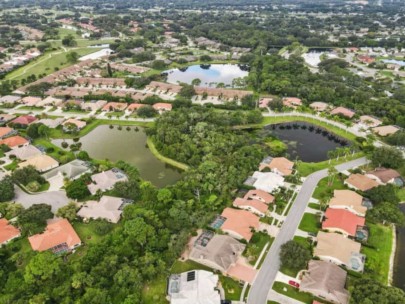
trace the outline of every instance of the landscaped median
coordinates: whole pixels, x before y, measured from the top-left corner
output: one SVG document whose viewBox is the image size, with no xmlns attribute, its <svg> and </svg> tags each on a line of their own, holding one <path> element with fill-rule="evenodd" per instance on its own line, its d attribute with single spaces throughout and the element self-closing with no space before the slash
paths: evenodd
<svg viewBox="0 0 405 304">
<path fill-rule="evenodd" d="M 147 140 L 147 144 L 150 150 L 155 157 L 160 160 L 174 167 L 178 168 L 182 170 L 187 170 L 189 169 L 188 165 L 185 164 L 166 157 L 159 153 L 159 152 L 156 148 L 151 138 L 148 137 Z"/>
</svg>

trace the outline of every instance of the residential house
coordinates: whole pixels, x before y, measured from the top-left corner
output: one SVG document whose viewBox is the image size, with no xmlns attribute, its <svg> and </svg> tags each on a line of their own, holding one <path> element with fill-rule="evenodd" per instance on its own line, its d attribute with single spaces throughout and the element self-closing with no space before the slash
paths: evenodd
<svg viewBox="0 0 405 304">
<path fill-rule="evenodd" d="M 359 119 L 359 126 L 365 129 L 373 128 L 377 127 L 382 124 L 382 121 L 373 116 L 367 115 L 361 115 Z"/>
<path fill-rule="evenodd" d="M 365 218 L 357 215 L 349 211 L 342 209 L 338 209 L 328 208 L 325 213 L 325 219 L 322 224 L 322 229 L 324 229 L 333 232 L 337 232 L 341 233 L 346 236 L 355 237 L 357 230 L 365 225 Z"/>
<path fill-rule="evenodd" d="M 249 241 L 253 235 L 252 230 L 259 230 L 259 217 L 245 210 L 242 210 L 230 208 L 225 208 L 221 215 L 225 220 L 221 227 L 220 226 L 221 230 L 227 233 L 233 237 L 237 239 L 244 239 Z"/>
<path fill-rule="evenodd" d="M 273 158 L 271 157 L 267 157 L 260 163 L 259 170 L 262 171 L 266 168 L 268 168 L 273 172 L 282 176 L 288 176 L 292 174 L 293 170 L 294 163 L 288 160 L 287 158 L 283 157 L 277 157 Z"/>
<path fill-rule="evenodd" d="M 242 198 L 236 198 L 233 202 L 233 206 L 239 208 L 252 212 L 257 215 L 261 217 L 265 216 L 268 210 L 268 205 L 264 203 L 259 200 L 250 200 Z"/>
<path fill-rule="evenodd" d="M 32 145 L 27 145 L 25 146 L 19 147 L 14 149 L 10 151 L 5 153 L 5 154 L 8 158 L 12 157 L 12 155 L 16 157 L 17 159 L 22 160 L 28 160 L 28 159 L 44 154 L 39 149 Z"/>
<path fill-rule="evenodd" d="M 5 145 L 7 145 L 10 149 L 14 149 L 25 146 L 29 145 L 29 141 L 26 139 L 18 135 L 10 137 L 0 140 L 0 146 L 4 144 Z"/>
<path fill-rule="evenodd" d="M 23 126 L 25 127 L 34 122 L 38 119 L 37 118 L 33 116 L 29 115 L 23 115 L 25 116 L 20 116 L 11 121 L 10 124 L 13 125 Z"/>
<path fill-rule="evenodd" d="M 308 270 L 304 274 L 299 289 L 301 291 L 310 293 L 329 302 L 337 304 L 349 304 L 349 293 L 345 288 L 346 284 L 347 272 L 340 268 L 340 267 L 328 262 L 311 260 L 308 266 Z"/>
<path fill-rule="evenodd" d="M 266 204 L 269 204 L 274 202 L 275 198 L 274 196 L 264 191 L 260 190 L 249 190 L 244 197 L 244 199 L 249 200 L 257 200 L 262 202 Z"/>
<path fill-rule="evenodd" d="M 117 182 L 123 182 L 128 180 L 128 178 L 125 174 L 125 173 L 120 170 L 116 168 L 113 168 L 113 169 L 92 175 L 91 177 L 92 181 L 92 183 L 87 186 L 89 190 L 92 195 L 96 194 L 99 190 L 103 192 L 107 190 L 111 190 Z"/>
<path fill-rule="evenodd" d="M 216 97 L 221 100 L 227 101 L 240 100 L 244 97 L 249 95 L 253 95 L 251 91 L 242 90 L 230 89 L 221 88 L 201 87 L 195 87 L 196 94 L 199 95 L 204 95 Z"/>
<path fill-rule="evenodd" d="M 273 98 L 269 97 L 262 97 L 261 99 L 260 97 L 259 104 L 259 108 L 267 108 L 269 105 L 273 100 Z"/>
<path fill-rule="evenodd" d="M 203 270 L 194 270 L 178 274 L 172 274 L 169 278 L 167 291 L 170 298 L 170 304 L 221 304 L 221 299 L 218 287 L 219 279 L 218 275 L 214 274 L 211 272 Z"/>
<path fill-rule="evenodd" d="M 351 239 L 347 238 L 341 234 L 335 233 L 330 233 L 319 231 L 317 237 L 317 244 L 314 250 L 314 256 L 318 257 L 324 261 L 333 263 L 339 266 L 344 266 L 349 269 L 354 271 L 361 272 L 364 270 L 365 256 L 366 255 L 360 254 L 361 244 Z"/>
<path fill-rule="evenodd" d="M 17 133 L 17 131 L 11 128 L 7 127 L 0 127 L 0 140 L 4 138 L 9 137 L 13 135 L 16 135 Z"/>
<path fill-rule="evenodd" d="M 281 175 L 271 172 L 263 172 L 255 171 L 252 177 L 253 181 L 253 182 L 252 186 L 256 189 L 271 193 L 272 192 L 284 186 L 284 179 Z"/>
<path fill-rule="evenodd" d="M 20 102 L 26 105 L 26 106 L 30 106 L 31 107 L 36 106 L 41 100 L 42 102 L 42 99 L 38 97 L 29 96 L 25 96 L 27 97 L 22 98 Z"/>
<path fill-rule="evenodd" d="M 283 98 L 282 102 L 285 107 L 294 108 L 298 108 L 296 107 L 302 106 L 302 100 L 300 98 L 292 97 L 285 97 L 287 98 Z"/>
<path fill-rule="evenodd" d="M 366 205 L 364 204 L 364 200 L 362 196 L 355 192 L 350 190 L 334 190 L 334 194 L 333 198 L 329 201 L 329 208 L 338 209 L 342 209 L 347 210 L 357 215 L 364 217 L 368 209 Z"/>
<path fill-rule="evenodd" d="M 376 60 L 376 59 L 367 55 L 358 55 L 357 58 L 359 61 L 365 64 L 370 64 L 375 62 Z"/>
<path fill-rule="evenodd" d="M 376 181 L 364 175 L 360 174 L 356 173 L 358 174 L 352 174 L 343 182 L 350 188 L 351 188 L 355 190 L 364 191 L 362 192 L 367 191 L 379 185 Z"/>
<path fill-rule="evenodd" d="M 334 109 L 329 114 L 342 116 L 350 119 L 355 115 L 355 111 L 344 107 L 338 107 Z"/>
<path fill-rule="evenodd" d="M 226 273 L 231 266 L 235 265 L 238 259 L 246 248 L 246 245 L 239 242 L 233 238 L 227 235 L 218 235 L 211 232 L 202 232 L 190 249 L 189 259 L 206 266 L 220 271 Z"/>
<path fill-rule="evenodd" d="M 171 111 L 172 109 L 172 104 L 168 103 L 157 103 L 153 105 L 153 108 L 159 112 L 159 114 L 161 114 L 167 111 Z"/>
<path fill-rule="evenodd" d="M 102 109 L 102 111 L 109 112 L 117 112 L 124 111 L 128 105 L 126 103 L 110 102 L 109 101 Z"/>
<path fill-rule="evenodd" d="M 66 120 L 62 123 L 63 129 L 66 132 L 70 132 L 74 130 L 81 130 L 88 124 L 84 121 L 71 118 Z"/>
<path fill-rule="evenodd" d="M 314 110 L 318 112 L 322 112 L 326 111 L 329 107 L 329 104 L 328 104 L 324 102 L 314 102 L 310 104 L 309 107 Z"/>
<path fill-rule="evenodd" d="M 18 102 L 22 99 L 21 98 L 20 96 L 11 95 L 8 95 L 0 97 L 0 104 L 13 104 Z"/>
<path fill-rule="evenodd" d="M 94 101 L 85 102 L 81 104 L 81 109 L 87 111 L 97 111 L 103 108 L 107 103 L 107 101 L 103 100 L 92 100 Z"/>
<path fill-rule="evenodd" d="M 57 126 L 61 125 L 64 120 L 63 118 L 57 118 L 53 119 L 49 118 L 39 119 L 38 123 L 40 123 L 48 127 L 53 129 L 54 128 L 59 127 Z"/>
<path fill-rule="evenodd" d="M 43 233 L 34 235 L 28 238 L 32 248 L 35 251 L 41 251 L 39 252 L 50 250 L 54 253 L 58 254 L 72 251 L 81 245 L 81 241 L 79 237 L 72 226 L 67 219 L 55 219 L 49 221 L 47 227 Z"/>
<path fill-rule="evenodd" d="M 64 179 L 73 180 L 77 179 L 86 173 L 91 172 L 91 166 L 87 162 L 76 159 L 70 162 L 58 167 L 51 170 L 47 172 L 42 175 L 50 184 L 58 184 L 63 186 L 64 182 Z"/>
<path fill-rule="evenodd" d="M 392 135 L 401 130 L 401 128 L 397 126 L 391 125 L 388 125 L 384 126 L 379 126 L 372 129 L 372 131 L 378 135 L 383 137 L 387 136 Z"/>
<path fill-rule="evenodd" d="M 58 161 L 57 161 L 51 157 L 45 154 L 41 154 L 30 158 L 25 161 L 20 163 L 19 166 L 21 168 L 28 167 L 26 166 L 31 166 L 35 167 L 36 170 L 40 172 L 44 172 L 50 170 L 59 166 L 59 165 Z"/>
<path fill-rule="evenodd" d="M 12 241 L 12 240 L 17 238 L 21 236 L 20 230 L 10 224 L 8 220 L 4 218 L 0 218 L 0 248 L 5 245 Z"/>
<path fill-rule="evenodd" d="M 126 112 L 131 113 L 132 113 L 142 107 L 146 105 L 145 104 L 137 103 L 133 103 L 131 104 L 126 108 Z"/>
<path fill-rule="evenodd" d="M 87 201 L 78 212 L 77 215 L 83 218 L 88 219 L 104 219 L 112 223 L 118 223 L 121 217 L 122 211 L 125 206 L 132 201 L 121 198 L 108 196 L 102 196 L 99 202 L 95 201 Z"/>
<path fill-rule="evenodd" d="M 63 100 L 61 99 L 55 98 L 51 96 L 47 96 L 46 98 L 40 101 L 36 104 L 37 107 L 54 106 L 60 106 L 63 102 Z"/>
<path fill-rule="evenodd" d="M 404 184 L 404 182 L 399 172 L 393 169 L 389 169 L 381 167 L 380 167 L 366 173 L 366 176 L 376 181 L 378 184 L 383 185 L 390 184 L 394 184 L 402 187 Z"/>
<path fill-rule="evenodd" d="M 9 121 L 13 120 L 15 117 L 14 115 L 6 114 L 0 114 L 0 126 L 5 124 Z"/>
</svg>

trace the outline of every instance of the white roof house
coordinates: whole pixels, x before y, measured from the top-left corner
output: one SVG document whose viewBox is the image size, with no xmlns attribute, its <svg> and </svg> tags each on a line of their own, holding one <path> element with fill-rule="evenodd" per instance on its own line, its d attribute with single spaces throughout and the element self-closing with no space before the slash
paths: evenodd
<svg viewBox="0 0 405 304">
<path fill-rule="evenodd" d="M 55 128 L 59 126 L 65 120 L 62 118 L 51 119 L 49 118 L 45 118 L 38 121 L 38 123 L 40 123 L 50 128 Z"/>
<path fill-rule="evenodd" d="M 81 209 L 77 213 L 80 217 L 90 219 L 88 218 L 97 219 L 105 219 L 112 223 L 117 223 L 120 219 L 122 212 L 123 207 L 131 201 L 120 198 L 108 196 L 103 196 L 99 202 L 95 201 L 89 201 L 84 204 Z"/>
<path fill-rule="evenodd" d="M 59 165 L 58 161 L 47 155 L 43 154 L 32 157 L 25 161 L 20 163 L 19 166 L 21 168 L 28 166 L 34 166 L 36 170 L 40 172 L 44 172 L 50 170 L 59 166 Z"/>
<path fill-rule="evenodd" d="M 127 181 L 128 179 L 126 175 L 120 170 L 116 168 L 113 168 L 113 169 L 96 174 L 92 175 L 91 178 L 93 182 L 87 186 L 89 190 L 92 195 L 96 194 L 98 190 L 103 191 L 109 190 L 113 188 L 115 184 L 116 183 L 122 181 Z"/>
<path fill-rule="evenodd" d="M 168 293 L 170 297 L 170 304 L 220 304 L 221 302 L 220 294 L 217 288 L 219 277 L 211 272 L 203 270 L 193 270 L 185 273 L 171 275 L 169 279 Z"/>
<path fill-rule="evenodd" d="M 44 154 L 39 150 L 39 149 L 32 145 L 27 145 L 29 146 L 24 146 L 17 148 L 5 153 L 6 156 L 9 157 L 12 155 L 21 160 L 27 160 L 33 157 Z"/>
<path fill-rule="evenodd" d="M 44 178 L 48 180 L 53 178 L 57 176 L 60 176 L 65 177 L 71 180 L 74 180 L 86 173 L 91 172 L 91 168 L 86 162 L 76 159 L 75 160 L 60 166 L 44 174 L 43 175 Z"/>
<path fill-rule="evenodd" d="M 261 172 L 258 171 L 254 172 L 253 177 L 255 180 L 254 184 L 253 182 L 253 187 L 260 190 L 271 193 L 272 192 L 280 187 L 284 186 L 284 178 L 281 176 L 275 173 L 271 172 Z"/>
</svg>

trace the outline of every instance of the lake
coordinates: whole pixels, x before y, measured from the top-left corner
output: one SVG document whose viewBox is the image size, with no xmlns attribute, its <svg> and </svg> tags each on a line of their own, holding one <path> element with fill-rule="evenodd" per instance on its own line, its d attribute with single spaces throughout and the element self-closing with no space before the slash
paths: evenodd
<svg viewBox="0 0 405 304">
<path fill-rule="evenodd" d="M 401 66 L 405 66 L 405 61 L 396 60 L 390 59 L 386 59 L 388 60 L 381 60 L 385 63 L 397 64 Z"/>
<path fill-rule="evenodd" d="M 112 130 L 109 125 L 103 125 L 96 128 L 86 135 L 80 138 L 82 145 L 81 149 L 88 152 L 90 157 L 101 160 L 108 159 L 114 162 L 122 160 L 131 164 L 138 168 L 142 178 L 151 182 L 158 187 L 163 187 L 167 185 L 173 184 L 181 178 L 181 171 L 175 168 L 169 166 L 155 157 L 146 146 L 146 141 L 147 137 L 143 128 L 139 127 L 131 126 L 129 132 L 124 125 L 120 131 L 116 125 Z M 61 146 L 63 139 L 52 140 L 52 142 L 58 146 Z M 71 140 L 64 140 L 70 144 L 74 142 Z"/>
<path fill-rule="evenodd" d="M 398 287 L 405 291 L 405 228 L 403 227 L 398 227 L 397 230 L 397 245 L 395 257 L 394 272 L 394 286 Z M 401 204 L 400 207 L 403 213 L 405 214 L 405 204 Z"/>
<path fill-rule="evenodd" d="M 164 72 L 167 76 L 167 82 L 175 84 L 179 82 L 190 84 L 192 83 L 193 79 L 200 79 L 202 83 L 198 86 L 205 87 L 216 87 L 218 83 L 222 83 L 226 86 L 232 86 L 233 79 L 248 76 L 248 71 L 246 67 L 241 65 L 225 64 L 209 64 L 205 65 L 196 65 L 190 66 L 186 68 L 168 70 Z"/>
<path fill-rule="evenodd" d="M 312 48 L 314 49 L 310 49 L 308 53 L 303 54 L 302 56 L 307 64 L 313 67 L 318 67 L 319 63 L 321 63 L 321 57 L 322 55 L 326 55 L 329 59 L 337 58 L 337 55 L 332 52 L 332 50 L 326 49 L 318 49 Z"/>
<path fill-rule="evenodd" d="M 305 162 L 320 162 L 328 159 L 328 152 L 339 147 L 348 146 L 350 143 L 346 140 L 320 127 L 304 122 L 293 122 L 289 123 L 284 123 L 268 125 L 264 129 L 264 135 L 272 135 L 284 142 L 287 146 L 287 157 L 292 160 L 299 159 Z"/>
</svg>

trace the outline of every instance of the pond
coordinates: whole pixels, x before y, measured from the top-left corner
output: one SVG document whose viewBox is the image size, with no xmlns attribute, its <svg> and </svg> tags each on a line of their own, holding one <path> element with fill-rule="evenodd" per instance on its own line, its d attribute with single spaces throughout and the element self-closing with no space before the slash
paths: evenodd
<svg viewBox="0 0 405 304">
<path fill-rule="evenodd" d="M 337 55 L 332 52 L 332 50 L 324 49 L 318 49 L 312 48 L 314 49 L 310 49 L 308 53 L 303 54 L 302 56 L 307 64 L 313 67 L 317 67 L 321 62 L 321 58 L 323 55 L 330 59 L 337 58 Z"/>
<path fill-rule="evenodd" d="M 202 83 L 198 86 L 207 87 L 216 87 L 218 83 L 222 83 L 226 86 L 232 86 L 233 79 L 238 78 L 242 78 L 248 76 L 248 68 L 242 65 L 224 64 L 209 64 L 205 65 L 195 65 L 184 68 L 178 69 L 174 69 L 163 72 L 167 75 L 167 82 L 171 83 L 176 84 L 180 82 L 191 84 L 194 79 L 200 79 Z"/>
<path fill-rule="evenodd" d="M 403 227 L 398 227 L 397 230 L 397 244 L 395 257 L 394 270 L 394 286 L 398 287 L 405 291 L 405 228 Z M 400 208 L 405 215 L 405 204 L 400 204 Z"/>
<path fill-rule="evenodd" d="M 387 59 L 389 60 L 382 60 L 384 63 L 395 64 L 402 66 L 405 66 L 405 61 L 396 60 L 392 59 Z"/>
<path fill-rule="evenodd" d="M 122 160 L 131 164 L 138 168 L 142 178 L 151 182 L 158 187 L 163 187 L 167 185 L 173 184 L 181 178 L 181 171 L 169 166 L 155 157 L 146 146 L 146 141 L 147 137 L 143 128 L 139 127 L 131 126 L 129 131 L 124 125 L 120 131 L 116 125 L 111 130 L 109 125 L 103 125 L 98 127 L 80 139 L 82 145 L 81 150 L 87 151 L 92 158 L 103 160 L 108 159 L 114 162 Z M 51 141 L 55 144 L 60 147 L 63 141 L 62 139 L 58 139 Z M 69 144 L 74 142 L 71 140 L 64 140 Z"/>
<path fill-rule="evenodd" d="M 339 147 L 347 146 L 350 144 L 347 140 L 336 135 L 320 127 L 304 122 L 293 122 L 289 123 L 284 123 L 268 125 L 264 129 L 264 135 L 272 135 L 284 142 L 287 146 L 287 157 L 292 160 L 299 159 L 305 162 L 320 162 L 328 159 L 328 152 Z"/>
</svg>

